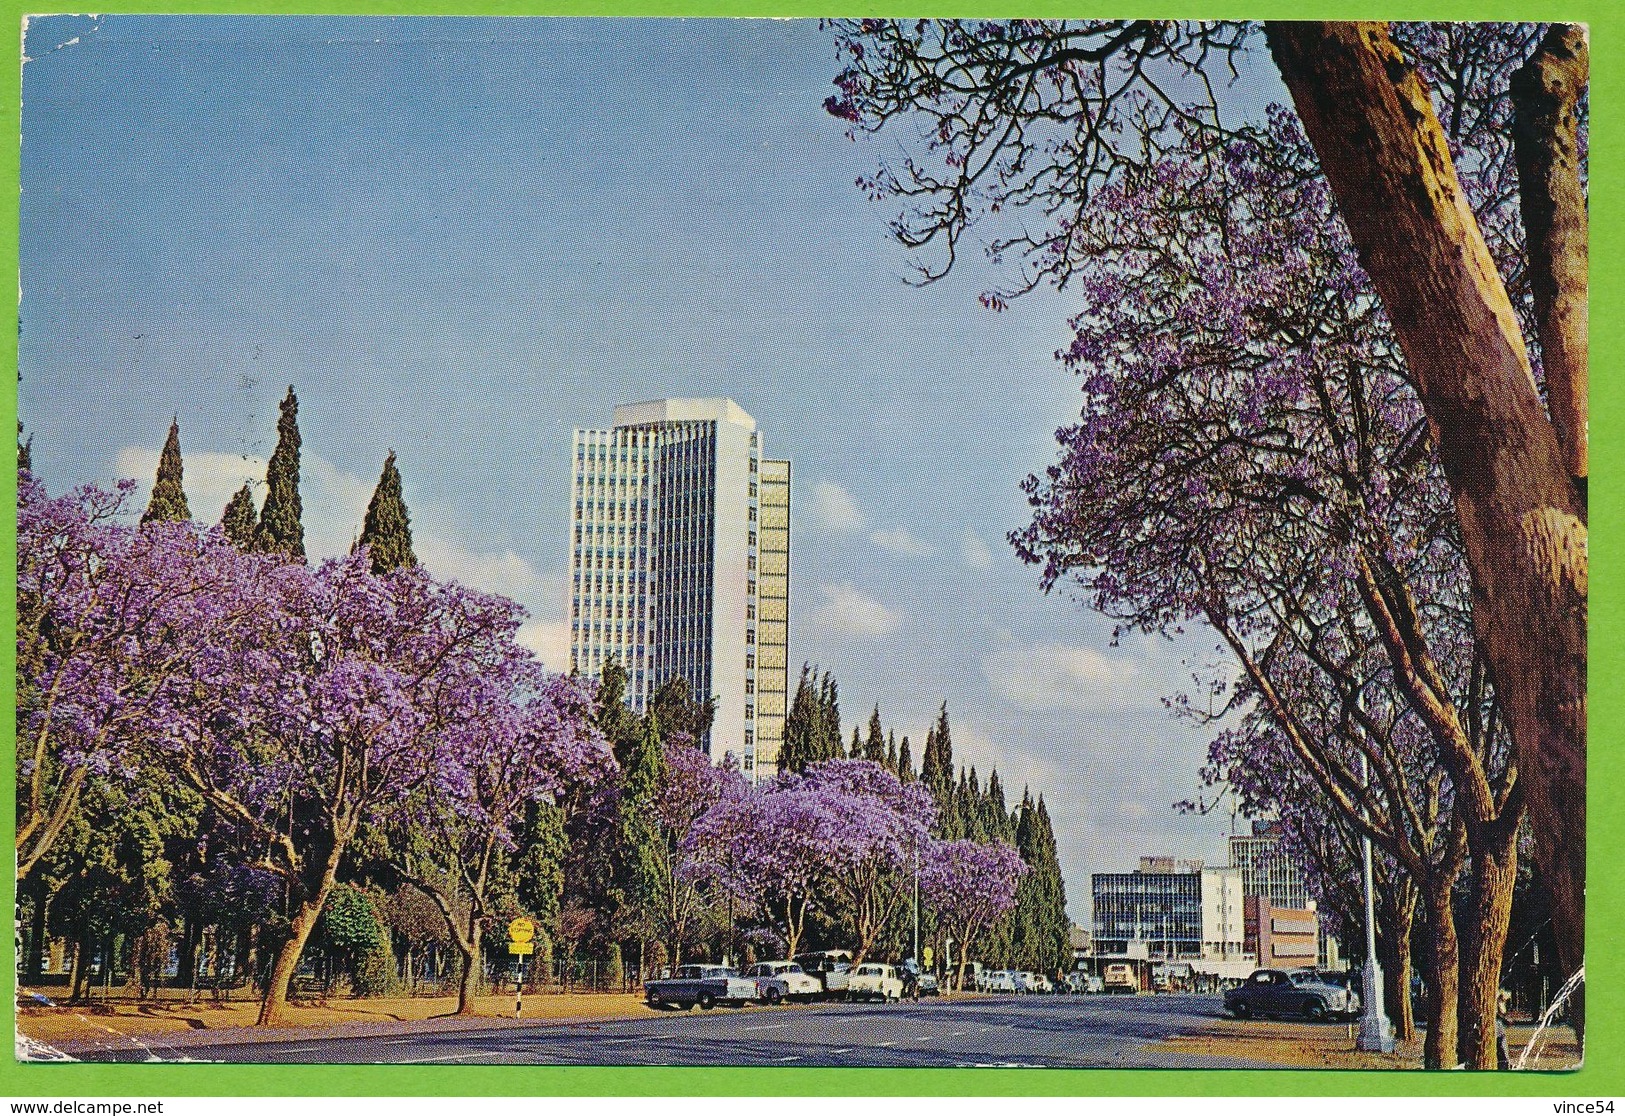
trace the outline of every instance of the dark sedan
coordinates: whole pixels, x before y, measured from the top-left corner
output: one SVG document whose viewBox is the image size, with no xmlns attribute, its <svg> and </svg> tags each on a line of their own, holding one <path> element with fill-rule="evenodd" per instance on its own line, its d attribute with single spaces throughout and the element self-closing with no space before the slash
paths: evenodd
<svg viewBox="0 0 1625 1116">
<path fill-rule="evenodd" d="M 1352 1016 L 1359 1012 L 1359 996 L 1347 988 L 1325 982 L 1311 971 L 1288 972 L 1274 969 L 1258 969 L 1240 985 L 1224 994 L 1225 1011 L 1242 1020 L 1254 1016 L 1291 1016 L 1314 1020 L 1337 1016 Z"/>
</svg>

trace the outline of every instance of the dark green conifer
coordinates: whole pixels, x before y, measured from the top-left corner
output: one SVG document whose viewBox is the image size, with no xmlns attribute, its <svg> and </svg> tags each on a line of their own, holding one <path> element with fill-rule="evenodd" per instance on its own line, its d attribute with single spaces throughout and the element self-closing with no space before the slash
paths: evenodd
<svg viewBox="0 0 1625 1116">
<path fill-rule="evenodd" d="M 167 438 L 162 450 L 150 502 L 140 522 L 183 522 L 190 519 L 191 515 L 182 482 L 183 467 L 178 434 L 178 417 L 172 421 Z"/>
<path fill-rule="evenodd" d="M 395 454 L 390 450 L 364 519 L 362 530 L 356 546 L 367 547 L 372 572 L 381 575 L 402 567 L 416 566 L 417 562 L 412 546 L 410 519 L 404 500 Z"/>
<path fill-rule="evenodd" d="M 884 764 L 886 759 L 885 739 L 877 704 L 869 721 L 867 735 L 862 745 L 862 758 L 878 763 Z M 854 732 L 858 731 L 854 726 Z"/>
<path fill-rule="evenodd" d="M 812 681 L 812 668 L 805 662 L 786 719 L 784 737 L 778 759 L 780 773 L 801 772 L 810 763 L 815 761 L 814 750 L 821 720 L 818 705 L 818 696 Z"/>
<path fill-rule="evenodd" d="M 32 472 L 32 463 L 31 448 L 33 439 L 31 434 L 25 441 L 22 437 L 23 425 L 20 420 L 18 424 L 18 472 Z"/>
<path fill-rule="evenodd" d="M 899 757 L 895 732 L 893 729 L 888 735 L 888 741 L 884 765 L 895 774 L 899 773 Z"/>
<path fill-rule="evenodd" d="M 906 734 L 902 739 L 899 750 L 897 767 L 900 778 L 906 783 L 915 781 L 916 775 L 913 765 L 909 738 Z"/>
<path fill-rule="evenodd" d="M 845 754 L 843 748 L 837 684 L 829 672 L 825 670 L 819 685 L 818 701 L 820 716 L 820 730 L 817 760 L 840 758 Z"/>
<path fill-rule="evenodd" d="M 303 561 L 305 557 L 299 477 L 301 439 L 297 423 L 298 402 L 291 384 L 287 395 L 280 405 L 278 425 L 278 442 L 269 463 L 267 475 L 267 494 L 255 535 L 253 550 L 281 554 Z"/>
<path fill-rule="evenodd" d="M 257 521 L 257 513 L 250 484 L 246 483 L 233 495 L 224 510 L 221 525 L 227 537 L 239 550 L 252 550 Z"/>
</svg>

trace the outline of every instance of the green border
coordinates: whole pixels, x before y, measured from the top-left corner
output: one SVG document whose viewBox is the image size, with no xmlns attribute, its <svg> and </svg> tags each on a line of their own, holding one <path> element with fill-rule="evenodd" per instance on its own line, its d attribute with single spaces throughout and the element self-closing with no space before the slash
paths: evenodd
<svg viewBox="0 0 1625 1116">
<path fill-rule="evenodd" d="M 1625 686 L 1605 683 L 1590 704 L 1588 960 L 1589 994 L 1587 1065 L 1571 1074 L 1468 1074 L 1377 1071 L 927 1070 L 550 1067 L 313 1067 L 178 1065 L 17 1064 L 9 1051 L 1 1062 L 3 1093 L 40 1096 L 377 1095 L 1180 1095 L 1185 1096 L 1363 1094 L 1379 1096 L 1625 1096 L 1625 1012 L 1620 1011 L 1625 893 L 1625 817 L 1617 806 L 1613 788 L 1625 786 L 1618 725 L 1625 722 Z M 1591 316 L 1593 366 L 1611 370 L 1625 340 L 1625 218 L 1620 199 L 1625 137 L 1619 114 L 1625 77 L 1625 4 L 1596 0 L 1553 5 L 1527 0 L 1395 0 L 1339 4 L 1333 0 L 1224 0 L 1215 3 L 1065 4 L 1050 0 L 936 0 L 838 5 L 825 0 L 287 0 L 98 0 L 93 9 L 102 14 L 541 15 L 740 16 L 1080 16 L 1090 9 L 1170 16 L 1584 20 L 1591 25 L 1593 102 L 1592 161 L 1592 303 L 1605 311 Z M 1590 522 L 1602 541 L 1593 557 L 1591 678 L 1610 681 L 1625 677 L 1624 601 L 1616 565 L 1622 503 L 1614 477 L 1625 385 L 1606 372 L 1594 379 L 1591 396 L 1592 430 L 1597 434 Z M 0 0 L 0 28 L 10 28 L 0 59 L 8 68 L 0 88 L 0 134 L 19 135 L 21 18 L 49 6 L 24 0 Z M 0 598 L 8 628 L 14 622 L 15 518 L 0 519 L 7 585 Z M 18 208 L 12 201 L 0 219 L 0 274 L 16 275 Z M 16 305 L 9 300 L 0 324 L 0 365 L 16 367 Z M 0 182 L 18 183 L 19 145 L 0 143 Z M 9 429 L 16 413 L 15 380 L 8 377 L 0 410 Z M 15 801 L 0 794 L 0 831 L 14 831 Z M 15 506 L 15 473 L 0 468 L 0 496 Z M 14 677 L 14 639 L 0 643 L 6 678 Z M 2 934 L 4 972 L 15 972 L 14 940 Z M 4 1012 L 14 1019 L 14 989 L 0 979 Z M 14 880 L 6 877 L 2 910 L 14 910 Z M 11 723 L 14 694 L 3 686 L 6 723 Z"/>
</svg>

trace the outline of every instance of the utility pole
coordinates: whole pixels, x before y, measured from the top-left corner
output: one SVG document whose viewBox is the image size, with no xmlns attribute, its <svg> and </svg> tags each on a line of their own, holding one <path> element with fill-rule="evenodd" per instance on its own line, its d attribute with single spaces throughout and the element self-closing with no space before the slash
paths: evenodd
<svg viewBox="0 0 1625 1116">
<path fill-rule="evenodd" d="M 920 950 L 920 865 L 918 841 L 918 835 L 914 835 L 912 842 L 914 857 L 913 920 L 913 945 L 912 956 L 917 966 L 923 967 Z"/>
<path fill-rule="evenodd" d="M 1363 975 L 1365 988 L 1364 1007 L 1356 1042 L 1356 1049 L 1368 1052 L 1392 1053 L 1395 1047 L 1393 1030 L 1384 1010 L 1382 976 L 1376 948 L 1374 892 L 1372 849 L 1369 835 L 1362 832 L 1362 864 L 1365 908 L 1366 956 Z M 1366 757 L 1363 748 L 1360 754 L 1360 770 L 1362 789 L 1369 794 L 1369 780 Z M 1362 817 L 1366 814 L 1362 803 Z"/>
</svg>

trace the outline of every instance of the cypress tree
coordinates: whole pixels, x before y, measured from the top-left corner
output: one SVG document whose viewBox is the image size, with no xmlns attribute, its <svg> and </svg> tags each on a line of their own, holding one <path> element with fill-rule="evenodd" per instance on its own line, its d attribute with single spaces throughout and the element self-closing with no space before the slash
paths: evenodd
<svg viewBox="0 0 1625 1116">
<path fill-rule="evenodd" d="M 280 405 L 278 425 L 278 442 L 269 463 L 267 475 L 267 494 L 254 539 L 254 550 L 262 552 L 278 553 L 304 561 L 305 555 L 299 482 L 300 436 L 297 423 L 298 402 L 291 384 L 287 395 Z"/>
<path fill-rule="evenodd" d="M 867 736 L 863 745 L 862 755 L 864 759 L 884 764 L 886 759 L 885 739 L 877 704 L 869 721 Z"/>
<path fill-rule="evenodd" d="M 627 672 L 617 659 L 612 659 L 602 667 L 596 695 L 594 723 L 610 746 L 618 764 L 625 772 L 633 766 L 632 756 L 645 731 L 644 726 L 626 703 Z"/>
<path fill-rule="evenodd" d="M 33 438 L 31 433 L 26 441 L 22 438 L 23 424 L 19 420 L 18 425 L 18 472 L 32 472 L 32 460 L 31 451 Z"/>
<path fill-rule="evenodd" d="M 811 678 L 811 667 L 805 663 L 786 719 L 783 743 L 780 750 L 778 764 L 780 773 L 800 772 L 810 763 L 815 761 L 814 750 L 821 719 L 817 697 Z"/>
<path fill-rule="evenodd" d="M 368 548 L 372 573 L 381 575 L 402 567 L 416 566 L 417 562 L 412 546 L 410 519 L 404 500 L 394 452 L 390 450 L 364 519 L 363 528 L 355 546 Z"/>
<path fill-rule="evenodd" d="M 224 510 L 221 525 L 227 537 L 238 549 L 247 551 L 252 549 L 257 521 L 257 513 L 250 484 L 246 483 L 233 495 Z"/>
<path fill-rule="evenodd" d="M 1013 924 L 1013 950 L 1019 964 L 1036 971 L 1049 972 L 1068 966 L 1070 921 L 1065 911 L 1065 889 L 1052 827 L 1042 795 L 1035 804 L 1029 792 L 1024 792 L 1016 827 L 1016 847 L 1031 870 L 1018 885 Z"/>
<path fill-rule="evenodd" d="M 921 777 L 936 798 L 940 808 L 946 808 L 954 786 L 954 769 L 946 706 L 944 701 L 936 724 L 929 730 L 922 763 Z"/>
<path fill-rule="evenodd" d="M 178 417 L 173 420 L 161 453 L 154 485 L 148 506 L 142 518 L 141 523 L 156 521 L 181 522 L 189 520 L 191 515 L 182 484 L 183 465 L 179 444 Z"/>
<path fill-rule="evenodd" d="M 825 671 L 820 682 L 818 698 L 820 733 L 817 760 L 839 758 L 844 756 L 838 698 L 838 686 L 829 672 Z"/>
<path fill-rule="evenodd" d="M 899 774 L 899 757 L 895 732 L 893 729 L 888 735 L 888 741 L 885 760 L 885 767 L 895 774 Z"/>
<path fill-rule="evenodd" d="M 898 754 L 897 768 L 900 777 L 904 783 L 916 781 L 916 774 L 913 765 L 909 738 L 906 734 L 902 739 Z"/>
<path fill-rule="evenodd" d="M 846 754 L 849 758 L 856 759 L 864 758 L 864 752 L 863 745 L 861 741 L 858 726 L 854 725 L 850 748 Z"/>
</svg>

